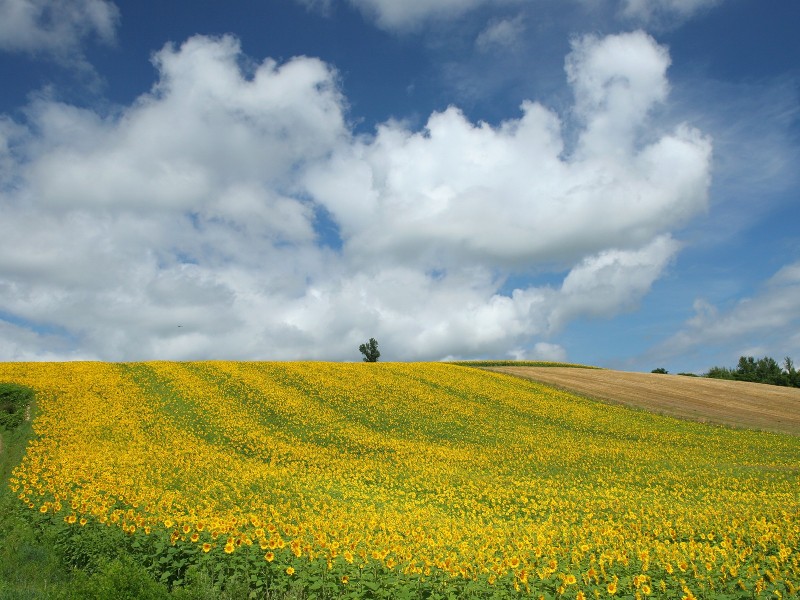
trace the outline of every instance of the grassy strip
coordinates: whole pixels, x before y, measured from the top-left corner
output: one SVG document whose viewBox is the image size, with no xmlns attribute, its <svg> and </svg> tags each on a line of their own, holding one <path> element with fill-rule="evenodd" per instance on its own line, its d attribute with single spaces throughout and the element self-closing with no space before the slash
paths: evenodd
<svg viewBox="0 0 800 600">
<path fill-rule="evenodd" d="M 46 591 L 62 587 L 68 578 L 55 553 L 41 539 L 20 508 L 20 502 L 8 487 L 8 480 L 14 467 L 22 460 L 28 442 L 33 436 L 31 422 L 24 420 L 25 406 L 18 404 L 20 394 L 14 394 L 13 411 L 7 410 L 5 415 L 23 415 L 22 419 L 8 418 L 5 423 L 13 423 L 12 427 L 0 427 L 0 444 L 2 448 L 0 455 L 0 474 L 2 481 L 0 487 L 0 598 L 48 598 Z M 1 384 L 4 392 L 13 386 Z M 31 412 L 36 410 L 32 405 Z"/>
<path fill-rule="evenodd" d="M 33 390 L 21 385 L 10 383 L 0 383 L 0 430 L 12 431 L 21 425 L 25 419 L 25 413 L 26 409 L 33 399 L 34 394 Z"/>
<path fill-rule="evenodd" d="M 473 360 L 471 361 L 453 361 L 446 363 L 460 366 L 475 367 L 549 367 L 572 368 L 599 369 L 599 367 L 578 364 L 542 361 L 527 361 L 505 360 Z"/>
</svg>

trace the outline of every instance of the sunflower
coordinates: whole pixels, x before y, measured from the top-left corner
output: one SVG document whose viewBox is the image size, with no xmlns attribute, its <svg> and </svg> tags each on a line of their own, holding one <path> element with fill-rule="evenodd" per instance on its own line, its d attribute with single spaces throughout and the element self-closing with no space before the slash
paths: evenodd
<svg viewBox="0 0 800 600">
<path fill-rule="evenodd" d="M 290 576 L 291 576 L 295 573 L 295 569 L 293 567 L 289 566 L 288 568 L 287 566 L 286 573 Z"/>
</svg>

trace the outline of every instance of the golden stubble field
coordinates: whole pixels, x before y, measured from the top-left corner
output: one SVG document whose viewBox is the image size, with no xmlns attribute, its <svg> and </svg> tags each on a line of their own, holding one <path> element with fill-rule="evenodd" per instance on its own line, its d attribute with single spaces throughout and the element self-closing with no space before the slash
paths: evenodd
<svg viewBox="0 0 800 600">
<path fill-rule="evenodd" d="M 659 414 L 697 421 L 790 434 L 800 435 L 800 389 L 736 381 L 730 381 L 661 374 L 629 372 L 610 370 L 546 367 L 487 367 L 488 370 L 510 374 L 554 386 L 591 398 L 643 409 Z"/>
</svg>

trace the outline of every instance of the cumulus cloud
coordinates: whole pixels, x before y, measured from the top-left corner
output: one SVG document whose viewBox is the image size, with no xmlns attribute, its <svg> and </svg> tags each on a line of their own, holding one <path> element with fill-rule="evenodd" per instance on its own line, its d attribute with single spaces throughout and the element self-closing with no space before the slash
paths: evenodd
<svg viewBox="0 0 800 600">
<path fill-rule="evenodd" d="M 94 37 L 105 43 L 110 43 L 114 41 L 119 18 L 119 11 L 115 4 L 106 0 L 0 0 L 0 50 L 48 54 L 60 60 L 81 60 L 82 54 L 79 48 L 84 39 Z"/>
<path fill-rule="evenodd" d="M 574 154 L 566 158 L 560 116 L 538 103 L 524 102 L 521 117 L 495 126 L 471 122 L 455 107 L 433 114 L 422 131 L 411 131 L 398 123 L 385 123 L 372 139 L 357 141 L 329 162 L 316 165 L 305 180 L 309 190 L 337 219 L 352 255 L 385 255 L 387 259 L 428 268 L 483 264 L 508 268 L 544 261 L 570 262 L 611 247 L 639 247 L 705 209 L 711 143 L 698 132 L 684 125 L 645 146 L 636 144 L 651 106 L 663 100 L 666 87 L 664 50 L 645 34 L 635 33 L 598 40 L 592 37 L 577 41 L 566 68 L 576 93 L 576 111 L 585 123 Z"/>
<path fill-rule="evenodd" d="M 193 37 L 179 47 L 168 45 L 153 57 L 159 80 L 150 91 L 117 113 L 104 115 L 41 98 L 28 105 L 26 123 L 0 118 L 0 238 L 0 350 L 6 359 L 78 355 L 103 359 L 280 358 L 357 359 L 357 344 L 374 335 L 388 360 L 507 355 L 564 359 L 567 352 L 549 338 L 578 316 L 604 317 L 635 307 L 681 248 L 671 233 L 706 207 L 711 141 L 687 125 L 645 136 L 652 107 L 666 100 L 668 55 L 651 37 L 637 33 L 576 40 L 565 67 L 576 97 L 574 113 L 560 115 L 537 102 L 524 101 L 519 117 L 495 126 L 470 122 L 456 106 L 432 115 L 420 132 L 395 122 L 384 123 L 370 136 L 355 136 L 349 127 L 335 69 L 316 59 L 301 56 L 280 64 L 267 59 L 245 74 L 236 38 Z M 507 277 L 534 269 L 565 273 L 561 284 L 523 286 L 505 292 Z M 574 119 L 580 133 L 573 149 L 564 142 L 564 119 Z M 327 239 L 331 225 L 339 239 Z"/>
</svg>

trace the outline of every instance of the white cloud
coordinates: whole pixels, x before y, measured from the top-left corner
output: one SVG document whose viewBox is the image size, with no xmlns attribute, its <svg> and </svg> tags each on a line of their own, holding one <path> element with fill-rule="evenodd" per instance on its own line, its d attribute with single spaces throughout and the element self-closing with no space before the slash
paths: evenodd
<svg viewBox="0 0 800 600">
<path fill-rule="evenodd" d="M 229 36 L 216 40 L 197 37 L 186 42 L 179 50 L 167 45 L 154 59 L 162 77 L 151 93 L 142 97 L 117 122 L 109 123 L 88 112 L 46 101 L 35 104 L 29 112 L 51 146 L 29 167 L 30 193 L 40 202 L 55 208 L 100 208 L 106 206 L 136 210 L 209 210 L 218 218 L 229 218 L 243 226 L 254 226 L 254 219 L 264 225 L 272 211 L 303 213 L 303 209 L 277 197 L 285 179 L 301 164 L 325 154 L 344 128 L 333 72 L 319 60 L 299 58 L 280 66 L 266 60 L 248 81 L 237 69 L 238 42 Z M 268 201 L 257 196 L 270 196 L 273 201 L 268 209 L 257 208 Z"/>
<path fill-rule="evenodd" d="M 648 245 L 633 251 L 607 250 L 585 259 L 571 270 L 562 284 L 560 301 L 554 304 L 550 326 L 558 327 L 579 315 L 606 316 L 634 306 L 647 292 L 679 249 L 679 245 L 669 236 L 659 236 Z"/>
<path fill-rule="evenodd" d="M 668 56 L 651 38 L 639 33 L 577 40 L 567 66 L 581 131 L 575 151 L 565 150 L 562 117 L 538 103 L 524 102 L 521 116 L 495 127 L 469 121 L 455 106 L 431 116 L 422 132 L 388 121 L 369 137 L 355 137 L 347 126 L 335 71 L 317 59 L 298 57 L 280 65 L 267 59 L 246 76 L 240 69 L 240 47 L 234 38 L 193 37 L 180 47 L 167 46 L 154 57 L 160 78 L 151 91 L 110 117 L 40 98 L 27 108 L 28 123 L 0 119 L 0 202 L 4 217 L 0 224 L 0 350 L 7 358 L 87 355 L 103 359 L 278 358 L 357 358 L 357 345 L 374 335 L 387 360 L 522 354 L 565 359 L 565 351 L 548 339 L 577 316 L 604 317 L 635 307 L 680 248 L 670 233 L 706 207 L 711 143 L 688 125 L 643 137 L 652 105 L 666 100 Z M 534 285 L 501 293 L 506 276 L 533 268 L 568 272 L 561 285 Z M 321 211 L 337 226 L 341 242 L 320 239 Z"/>
<path fill-rule="evenodd" d="M 521 15 L 511 19 L 492 20 L 487 26 L 476 38 L 476 47 L 483 52 L 488 52 L 494 49 L 514 49 L 518 47 L 525 32 L 525 24 Z"/>
<path fill-rule="evenodd" d="M 103 0 L 0 0 L 0 50 L 29 52 L 34 53 L 41 52 L 49 54 L 62 61 L 76 60 L 82 58 L 79 48 L 85 38 L 95 37 L 106 44 L 114 41 L 120 12 L 114 3 Z"/>
<path fill-rule="evenodd" d="M 575 112 L 586 128 L 581 137 L 581 151 L 594 154 L 629 154 L 637 133 L 642 133 L 642 123 L 651 110 L 666 99 L 669 89 L 666 73 L 670 60 L 666 48 L 657 45 L 651 37 L 640 31 L 624 35 L 610 36 L 601 39 L 594 36 L 586 36 L 572 41 L 572 52 L 566 62 L 567 75 L 575 93 Z"/>
<path fill-rule="evenodd" d="M 401 2 L 394 0 L 349 0 L 349 2 L 375 19 L 376 23 L 382 28 L 392 30 L 398 29 L 402 30 L 412 28 L 429 19 L 445 19 L 458 17 L 482 5 L 497 3 L 490 0 L 405 0 Z M 500 0 L 506 3 L 523 1 L 521 0 Z M 306 2 L 309 0 L 300 0 Z"/>
<path fill-rule="evenodd" d="M 741 347 L 740 354 L 766 354 L 771 353 L 780 357 L 800 351 L 800 338 L 795 333 L 800 325 L 800 261 L 785 266 L 765 282 L 753 296 L 739 300 L 734 306 L 726 310 L 721 310 L 702 299 L 696 300 L 694 305 L 695 315 L 685 323 L 684 327 L 654 350 L 662 356 L 676 356 L 687 353 L 700 346 L 714 346 Z"/>
<path fill-rule="evenodd" d="M 524 102 L 521 117 L 494 127 L 484 123 L 472 124 L 455 106 L 431 116 L 422 132 L 411 132 L 398 122 L 381 125 L 374 139 L 360 140 L 336 155 L 330 163 L 317 163 L 305 182 L 317 201 L 325 205 L 340 225 L 352 256 L 375 256 L 427 268 L 447 268 L 478 264 L 509 267 L 545 261 L 569 263 L 607 248 L 637 248 L 705 209 L 709 180 L 710 142 L 685 125 L 644 146 L 636 143 L 647 122 L 648 108 L 664 98 L 662 81 L 668 61 L 652 39 L 637 32 L 600 41 L 590 37 L 577 43 L 567 68 L 577 96 L 576 110 L 586 124 L 574 155 L 566 157 L 559 116 L 538 103 Z M 615 75 L 610 65 L 617 63 L 621 74 Z"/>
<path fill-rule="evenodd" d="M 565 349 L 559 345 L 545 342 L 538 342 L 530 349 L 515 349 L 507 353 L 512 360 L 567 362 L 567 353 Z"/>
<path fill-rule="evenodd" d="M 652 24 L 658 21 L 672 21 L 676 19 L 685 20 L 700 12 L 707 10 L 721 3 L 724 0 L 622 0 L 622 16 L 644 23 Z"/>
</svg>

